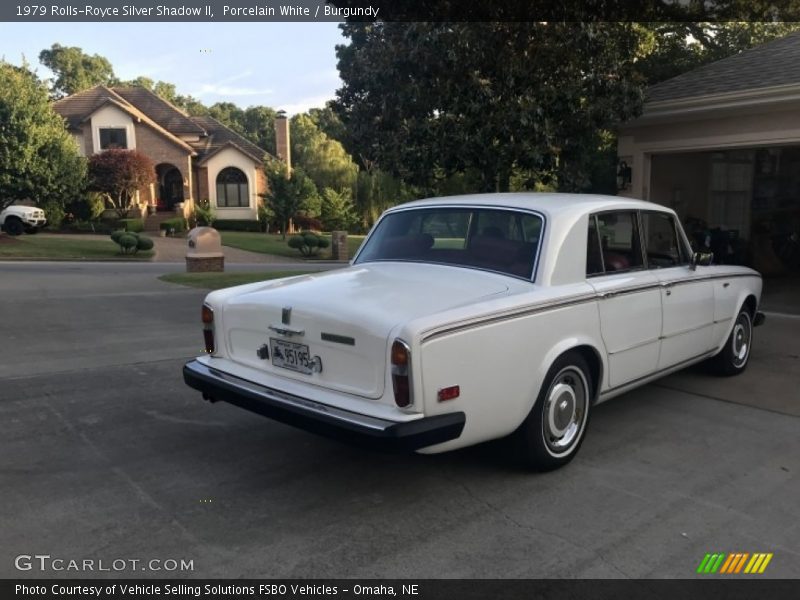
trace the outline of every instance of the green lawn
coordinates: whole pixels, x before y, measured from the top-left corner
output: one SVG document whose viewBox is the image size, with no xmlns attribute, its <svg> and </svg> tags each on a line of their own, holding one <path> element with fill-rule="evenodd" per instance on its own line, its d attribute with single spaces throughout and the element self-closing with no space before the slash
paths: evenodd
<svg viewBox="0 0 800 600">
<path fill-rule="evenodd" d="M 52 236 L 47 234 L 23 235 L 13 238 L 4 234 L 0 234 L 0 259 L 76 260 L 149 260 L 153 255 L 153 251 L 139 252 L 134 255 L 122 255 L 119 251 L 119 247 L 106 236 L 99 236 L 95 239 L 77 238 L 72 240 L 70 236 Z"/>
<path fill-rule="evenodd" d="M 163 275 L 158 278 L 163 281 L 193 287 L 209 289 L 216 289 L 286 277 L 306 274 L 306 271 L 277 271 L 273 272 L 231 273 L 175 273 Z"/>
<path fill-rule="evenodd" d="M 281 235 L 246 232 L 221 231 L 222 243 L 227 246 L 249 251 L 292 258 L 302 258 L 300 252 L 287 246 L 289 235 L 284 241 Z M 361 235 L 348 235 L 348 249 L 349 257 L 352 258 L 363 240 L 365 236 Z M 321 251 L 318 258 L 330 258 L 330 247 Z M 326 236 L 330 241 L 330 236 Z"/>
</svg>

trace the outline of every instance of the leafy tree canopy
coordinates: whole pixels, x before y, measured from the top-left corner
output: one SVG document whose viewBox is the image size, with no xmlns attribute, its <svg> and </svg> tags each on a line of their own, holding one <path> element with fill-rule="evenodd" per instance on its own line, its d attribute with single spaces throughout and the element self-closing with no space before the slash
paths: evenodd
<svg viewBox="0 0 800 600">
<path fill-rule="evenodd" d="M 65 128 L 63 119 L 52 110 L 46 88 L 26 66 L 18 67 L 0 61 L 0 210 L 16 201 L 33 200 L 39 203 L 57 203 L 61 205 L 79 196 L 85 183 L 86 160 L 79 156 L 77 146 Z"/>
<path fill-rule="evenodd" d="M 94 191 L 100 192 L 114 207 L 121 219 L 125 218 L 131 208 L 138 190 L 155 182 L 155 165 L 147 156 L 135 150 L 111 149 L 92 155 L 89 161 L 89 172 L 90 188 Z"/>
<path fill-rule="evenodd" d="M 319 199 L 316 187 L 311 179 L 300 168 L 296 168 L 292 171 L 291 176 L 287 173 L 286 164 L 278 159 L 267 161 L 264 166 L 264 170 L 268 183 L 268 191 L 263 195 L 269 209 L 279 225 L 284 239 L 291 219 L 301 212 L 318 213 Z"/>
<path fill-rule="evenodd" d="M 335 190 L 349 189 L 354 186 L 358 168 L 340 142 L 330 138 L 320 129 L 309 115 L 300 114 L 293 116 L 290 123 L 291 129 L 291 145 L 292 163 L 301 167 L 314 182 L 318 189 L 331 188 Z"/>
<path fill-rule="evenodd" d="M 111 63 L 105 58 L 97 54 L 91 55 L 84 53 L 80 47 L 66 47 L 56 43 L 49 48 L 41 51 L 39 55 L 39 61 L 56 75 L 52 83 L 51 91 L 54 97 L 58 98 L 84 90 L 99 84 L 112 85 L 117 82 Z"/>
<path fill-rule="evenodd" d="M 351 135 L 351 153 L 362 155 L 409 182 L 431 189 L 437 172 L 447 175 L 473 170 L 480 175 L 480 191 L 508 190 L 514 169 L 531 170 L 544 176 L 555 174 L 570 187 L 586 176 L 579 158 L 599 131 L 637 114 L 642 102 L 642 85 L 633 61 L 642 33 L 630 23 L 348 23 L 340 26 L 351 44 L 337 46 L 338 66 L 344 85 L 337 93 L 335 108 Z"/>
</svg>

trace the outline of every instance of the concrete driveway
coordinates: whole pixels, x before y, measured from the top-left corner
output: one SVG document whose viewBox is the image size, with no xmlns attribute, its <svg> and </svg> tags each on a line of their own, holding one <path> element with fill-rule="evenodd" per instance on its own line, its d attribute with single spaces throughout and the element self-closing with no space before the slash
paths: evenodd
<svg viewBox="0 0 800 600">
<path fill-rule="evenodd" d="M 176 577 L 503 577 L 691 577 L 706 552 L 774 552 L 765 577 L 800 577 L 800 421 L 798 408 L 800 319 L 772 316 L 760 330 L 749 370 L 737 379 L 713 379 L 699 370 L 678 374 L 596 408 L 581 455 L 564 470 L 542 475 L 521 472 L 511 464 L 502 441 L 438 456 L 375 454 L 323 439 L 223 404 L 209 405 L 181 382 L 181 364 L 200 350 L 199 308 L 204 292 L 163 283 L 154 278 L 176 264 L 0 264 L 0 306 L 3 359 L 0 363 L 0 510 L 4 516 L 0 577 L 94 577 L 94 573 L 16 571 L 13 558 L 21 554 L 45 554 L 66 559 L 190 559 L 194 569 L 168 573 Z M 162 578 L 165 573 L 136 567 L 110 574 Z"/>
</svg>

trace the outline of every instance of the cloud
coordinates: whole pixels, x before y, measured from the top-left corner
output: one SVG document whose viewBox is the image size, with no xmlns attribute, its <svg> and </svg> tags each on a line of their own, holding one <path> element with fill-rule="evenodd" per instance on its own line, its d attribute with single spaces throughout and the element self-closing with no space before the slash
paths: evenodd
<svg viewBox="0 0 800 600">
<path fill-rule="evenodd" d="M 333 95 L 319 95 L 317 96 L 304 98 L 295 103 L 283 104 L 279 104 L 274 108 L 284 110 L 290 116 L 295 114 L 307 112 L 310 108 L 323 108 L 329 100 L 333 99 Z"/>
</svg>

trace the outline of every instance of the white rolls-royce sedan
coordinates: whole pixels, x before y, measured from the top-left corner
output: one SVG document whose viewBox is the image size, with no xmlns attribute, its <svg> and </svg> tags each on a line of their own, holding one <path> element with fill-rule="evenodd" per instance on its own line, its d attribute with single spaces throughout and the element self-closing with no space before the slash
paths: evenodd
<svg viewBox="0 0 800 600">
<path fill-rule="evenodd" d="M 607 196 L 521 193 L 448 197 L 411 202 L 384 212 L 349 265 L 338 270 L 228 288 L 209 293 L 202 308 L 206 354 L 184 365 L 184 381 L 212 401 L 223 401 L 307 430 L 369 445 L 431 453 L 442 452 L 513 434 L 518 457 L 535 469 L 548 470 L 564 465 L 575 456 L 585 435 L 591 411 L 596 404 L 699 361 L 710 359 L 718 373 L 735 376 L 746 368 L 752 347 L 753 328 L 765 320 L 759 309 L 762 281 L 758 273 L 745 267 L 712 265 L 712 255 L 693 253 L 674 211 L 652 203 Z"/>
</svg>

